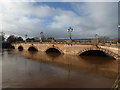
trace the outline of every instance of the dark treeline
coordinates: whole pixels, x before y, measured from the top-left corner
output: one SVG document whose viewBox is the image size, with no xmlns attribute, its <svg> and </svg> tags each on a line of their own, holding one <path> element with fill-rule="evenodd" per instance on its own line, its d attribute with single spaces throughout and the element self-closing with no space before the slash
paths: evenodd
<svg viewBox="0 0 120 90">
<path fill-rule="evenodd" d="M 21 37 L 16 36 L 12 35 L 11 34 L 8 38 L 4 39 L 6 38 L 2 35 L 0 37 L 1 48 L 14 48 L 12 45 L 12 43 L 23 41 L 23 38 Z"/>
<path fill-rule="evenodd" d="M 39 38 L 37 37 L 32 38 L 26 37 L 26 39 L 24 41 L 23 38 L 18 36 L 12 35 L 8 36 L 10 37 L 5 38 L 5 37 L 2 33 L 0 36 L 0 48 L 13 48 L 12 43 L 16 43 L 28 41 L 27 42 L 35 41 L 39 41 Z"/>
</svg>

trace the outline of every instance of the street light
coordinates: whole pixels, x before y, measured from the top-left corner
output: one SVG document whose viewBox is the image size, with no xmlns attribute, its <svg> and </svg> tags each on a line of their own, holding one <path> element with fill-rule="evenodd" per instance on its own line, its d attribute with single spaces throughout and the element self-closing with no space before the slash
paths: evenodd
<svg viewBox="0 0 120 90">
<path fill-rule="evenodd" d="M 95 34 L 95 40 L 96 38 L 95 42 L 97 48 L 98 46 L 99 41 L 98 38 L 98 34 Z"/>
<path fill-rule="evenodd" d="M 28 36 L 26 33 L 25 37 L 27 40 L 27 36 Z"/>
<path fill-rule="evenodd" d="M 43 36 L 43 32 L 40 32 L 40 40 L 42 40 Z"/>
<path fill-rule="evenodd" d="M 95 34 L 95 38 L 99 39 L 98 38 L 98 34 Z"/>
<path fill-rule="evenodd" d="M 25 38 L 27 39 L 27 36 L 29 35 L 25 34 Z M 25 44 L 27 41 L 27 40 L 25 40 Z"/>
<path fill-rule="evenodd" d="M 72 38 L 71 37 L 71 33 L 73 30 L 74 29 L 70 27 L 67 31 L 69 32 L 69 36 L 71 40 Z"/>
</svg>

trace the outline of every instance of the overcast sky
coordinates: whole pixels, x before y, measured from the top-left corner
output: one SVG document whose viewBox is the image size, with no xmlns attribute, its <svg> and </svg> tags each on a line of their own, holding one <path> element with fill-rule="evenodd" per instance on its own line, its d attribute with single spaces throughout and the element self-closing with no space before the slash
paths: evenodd
<svg viewBox="0 0 120 90">
<path fill-rule="evenodd" d="M 64 38 L 68 38 L 69 35 L 68 34 L 67 30 L 69 27 L 73 27 L 72 38 L 85 38 L 94 37 L 96 33 L 97 34 L 100 36 L 108 36 L 114 38 L 118 36 L 118 28 L 117 30 L 118 22 L 118 3 L 116 2 L 69 2 L 0 2 L 0 14 L 2 17 L 2 26 L 1 30 L 7 34 L 5 35 L 10 35 L 12 34 L 24 37 L 26 33 L 27 35 L 28 33 L 28 37 L 38 37 L 40 36 L 40 32 L 44 32 L 44 35 L 47 37 Z"/>
</svg>

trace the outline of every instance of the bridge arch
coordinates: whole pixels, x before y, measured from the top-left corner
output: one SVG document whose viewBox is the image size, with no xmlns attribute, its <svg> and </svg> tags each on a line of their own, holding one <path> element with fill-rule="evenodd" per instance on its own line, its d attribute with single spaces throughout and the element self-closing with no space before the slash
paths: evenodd
<svg viewBox="0 0 120 90">
<path fill-rule="evenodd" d="M 107 55 L 109 55 L 115 59 L 117 59 L 118 58 L 118 55 L 116 55 L 116 54 L 110 51 L 102 48 L 87 48 L 80 51 L 77 55 L 82 56 L 83 54 L 88 53 L 89 55 L 91 52 L 90 51 L 92 51 L 95 52 L 93 53 L 94 55 L 93 56 L 96 56 L 97 52 L 103 54 L 103 53 Z M 100 56 L 99 54 L 98 56 Z M 91 54 L 92 57 L 92 54 Z M 95 53 L 95 54 L 94 53 Z M 89 56 L 90 56 L 90 55 Z"/>
<path fill-rule="evenodd" d="M 53 46 L 55 47 L 49 47 L 45 50 L 46 54 L 48 52 L 56 52 L 62 54 L 64 54 L 62 50 L 57 47 Z"/>
<path fill-rule="evenodd" d="M 30 46 L 28 49 L 28 51 L 38 51 L 38 49 L 34 46 Z"/>
<path fill-rule="evenodd" d="M 15 49 L 15 46 L 11 45 L 10 47 L 11 49 Z"/>
<path fill-rule="evenodd" d="M 22 51 L 24 49 L 23 46 L 20 45 L 18 48 L 19 51 Z"/>
</svg>

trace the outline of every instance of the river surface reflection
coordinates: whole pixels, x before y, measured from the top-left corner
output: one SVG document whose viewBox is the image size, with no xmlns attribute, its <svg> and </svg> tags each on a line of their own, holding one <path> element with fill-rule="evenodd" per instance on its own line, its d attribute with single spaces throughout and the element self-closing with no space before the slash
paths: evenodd
<svg viewBox="0 0 120 90">
<path fill-rule="evenodd" d="M 117 76 L 118 70 L 118 61 L 113 59 L 109 57 L 103 57 L 81 56 L 61 55 L 51 53 L 47 54 L 42 52 L 30 52 L 23 50 L 25 51 L 11 50 L 3 50 L 1 54 L 0 55 L 2 58 L 2 83 L 3 88 L 111 88 Z"/>
</svg>

